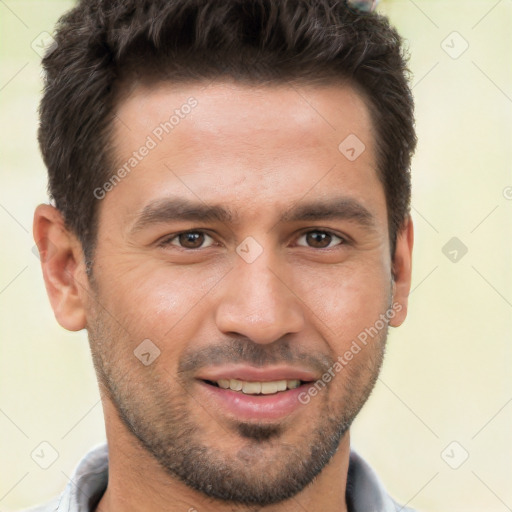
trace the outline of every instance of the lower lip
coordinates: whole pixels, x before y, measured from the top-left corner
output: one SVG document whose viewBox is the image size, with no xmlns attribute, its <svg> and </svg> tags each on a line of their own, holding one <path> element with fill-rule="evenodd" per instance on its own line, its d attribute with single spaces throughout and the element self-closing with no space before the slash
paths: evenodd
<svg viewBox="0 0 512 512">
<path fill-rule="evenodd" d="M 212 403 L 215 408 L 218 406 L 224 411 L 238 419 L 251 420 L 272 420 L 281 419 L 291 414 L 303 405 L 299 400 L 299 396 L 308 386 L 308 384 L 303 384 L 297 388 L 284 391 L 269 395 L 251 395 L 240 392 L 222 388 L 199 381 L 202 392 L 207 395 L 208 403 Z"/>
</svg>

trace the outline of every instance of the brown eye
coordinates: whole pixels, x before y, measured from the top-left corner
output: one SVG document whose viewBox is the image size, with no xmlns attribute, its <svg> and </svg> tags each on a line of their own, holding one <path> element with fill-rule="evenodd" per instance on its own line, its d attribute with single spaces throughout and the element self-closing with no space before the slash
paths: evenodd
<svg viewBox="0 0 512 512">
<path fill-rule="evenodd" d="M 339 240 L 339 242 L 344 243 L 343 239 L 332 233 L 325 231 L 314 230 L 316 231 L 310 231 L 301 235 L 300 239 L 305 238 L 306 242 L 306 246 L 319 249 L 323 249 L 328 248 L 332 241 Z M 339 243 L 335 245 L 341 245 Z"/>
<path fill-rule="evenodd" d="M 205 233 L 200 231 L 190 231 L 188 232 L 184 232 L 165 239 L 161 244 L 162 246 L 175 245 L 182 248 L 187 249 L 197 249 L 207 247 L 212 244 L 211 243 L 203 247 L 206 239 L 211 237 Z"/>
<path fill-rule="evenodd" d="M 195 232 L 191 232 L 189 233 L 183 233 L 178 235 L 178 239 L 181 245 L 186 248 L 199 248 L 202 244 L 204 240 L 204 234 Z"/>
</svg>

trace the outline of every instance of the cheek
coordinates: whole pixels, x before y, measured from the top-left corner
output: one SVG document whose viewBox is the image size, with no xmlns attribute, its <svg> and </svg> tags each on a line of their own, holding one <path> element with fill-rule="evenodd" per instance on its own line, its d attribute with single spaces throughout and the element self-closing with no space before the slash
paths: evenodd
<svg viewBox="0 0 512 512">
<path fill-rule="evenodd" d="M 313 275 L 301 275 L 298 279 L 300 292 L 296 294 L 306 303 L 305 312 L 309 314 L 312 324 L 317 326 L 327 340 L 332 340 L 331 347 L 337 352 L 343 351 L 345 346 L 351 342 L 364 329 L 372 326 L 389 305 L 391 285 L 390 278 L 383 264 L 374 263 L 366 265 L 347 265 L 333 268 L 328 272 L 324 271 L 318 272 Z"/>
<path fill-rule="evenodd" d="M 167 344 L 169 339 L 174 339 L 178 334 L 197 326 L 197 311 L 201 311 L 201 303 L 222 276 L 222 272 L 214 271 L 201 271 L 193 267 L 173 267 L 155 263 L 139 262 L 141 264 L 119 267 L 115 275 L 109 277 L 108 301 L 111 312 L 129 333 L 132 339 L 150 339 L 156 343 Z"/>
</svg>

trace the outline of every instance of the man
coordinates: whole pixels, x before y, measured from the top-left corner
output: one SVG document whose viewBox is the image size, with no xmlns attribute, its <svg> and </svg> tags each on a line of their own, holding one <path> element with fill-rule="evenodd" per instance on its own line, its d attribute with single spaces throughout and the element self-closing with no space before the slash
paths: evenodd
<svg viewBox="0 0 512 512">
<path fill-rule="evenodd" d="M 38 510 L 122 512 L 139 511 L 340 511 L 363 512 L 406 510 L 394 502 L 370 467 L 350 448 L 349 427 L 370 394 L 381 367 L 389 325 L 397 327 L 405 320 L 410 283 L 413 230 L 410 215 L 410 160 L 416 144 L 412 102 L 400 37 L 383 16 L 335 0 L 126 0 L 83 0 L 59 21 L 55 43 L 43 61 L 46 74 L 39 139 L 49 174 L 49 189 L 54 205 L 39 205 L 34 216 L 34 235 L 40 250 L 45 284 L 58 322 L 68 330 L 87 329 L 103 405 L 108 445 L 97 446 L 83 459 L 63 495 Z"/>
</svg>

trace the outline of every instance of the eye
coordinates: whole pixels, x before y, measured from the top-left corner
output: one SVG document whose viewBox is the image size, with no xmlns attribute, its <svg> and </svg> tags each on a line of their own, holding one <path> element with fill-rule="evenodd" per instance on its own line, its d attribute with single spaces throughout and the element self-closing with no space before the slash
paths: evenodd
<svg viewBox="0 0 512 512">
<path fill-rule="evenodd" d="M 213 241 L 211 237 L 204 232 L 200 231 L 189 231 L 173 235 L 167 237 L 160 242 L 158 246 L 164 247 L 170 245 L 174 245 L 186 249 L 197 249 L 207 247 L 213 244 L 211 243 L 205 246 L 203 244 L 206 237 Z"/>
<path fill-rule="evenodd" d="M 321 249 L 324 249 L 332 247 L 331 243 L 337 239 L 340 243 L 333 245 L 342 245 L 346 243 L 346 240 L 328 231 L 318 230 L 313 230 L 302 234 L 299 239 L 306 238 L 306 245 L 298 244 L 303 246 Z"/>
</svg>

